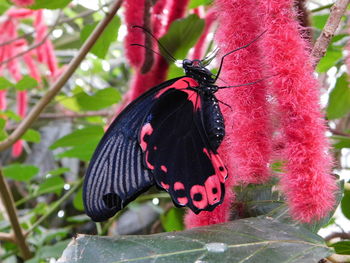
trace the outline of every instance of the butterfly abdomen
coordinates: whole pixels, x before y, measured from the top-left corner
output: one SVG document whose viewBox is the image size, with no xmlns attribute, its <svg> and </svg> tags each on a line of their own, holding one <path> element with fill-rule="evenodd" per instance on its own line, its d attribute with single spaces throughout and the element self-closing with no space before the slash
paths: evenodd
<svg viewBox="0 0 350 263">
<path fill-rule="evenodd" d="M 219 106 L 218 101 L 214 95 L 204 95 L 202 104 L 203 112 L 203 117 L 205 129 L 211 145 L 213 149 L 217 150 L 221 143 L 225 135 L 225 128 L 224 119 Z"/>
</svg>

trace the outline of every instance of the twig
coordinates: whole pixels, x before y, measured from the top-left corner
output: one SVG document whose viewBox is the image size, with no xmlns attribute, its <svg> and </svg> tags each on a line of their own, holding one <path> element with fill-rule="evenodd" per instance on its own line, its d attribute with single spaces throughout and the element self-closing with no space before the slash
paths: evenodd
<svg viewBox="0 0 350 263">
<path fill-rule="evenodd" d="M 325 54 L 328 46 L 335 32 L 339 25 L 342 16 L 343 16 L 350 1 L 350 0 L 337 0 L 331 8 L 329 17 L 318 39 L 317 39 L 312 51 L 312 55 L 314 58 L 314 62 L 316 66 Z"/>
<path fill-rule="evenodd" d="M 13 234 L 9 233 L 1 233 L 0 231 L 0 240 L 5 241 L 9 241 L 14 243 L 16 242 L 14 238 Z"/>
<path fill-rule="evenodd" d="M 52 206 L 50 208 L 46 213 L 46 214 L 41 217 L 29 228 L 25 234 L 26 237 L 28 235 L 45 220 L 54 212 L 60 207 L 62 203 L 66 201 L 73 193 L 77 191 L 80 186 L 82 185 L 83 179 L 82 177 L 77 183 L 77 184 L 72 187 L 68 192 L 64 194 L 62 198 L 60 199 Z"/>
<path fill-rule="evenodd" d="M 22 255 L 23 259 L 27 259 L 31 258 L 31 253 L 27 244 L 26 245 L 25 237 L 22 231 L 22 229 L 19 223 L 15 206 L 13 198 L 7 183 L 5 179 L 1 170 L 0 171 L 0 195 L 2 199 L 8 215 L 15 236 L 14 237 L 16 244 L 18 245 Z"/>
<path fill-rule="evenodd" d="M 329 5 L 322 6 L 311 10 L 310 12 L 315 13 L 313 12 L 318 12 L 322 10 L 331 8 L 333 4 L 327 4 Z"/>
<path fill-rule="evenodd" d="M 93 112 L 77 113 L 72 112 L 61 114 L 63 113 L 46 113 L 40 114 L 39 118 L 42 119 L 52 119 L 71 118 L 80 118 L 85 117 L 104 116 L 109 116 L 111 115 L 109 111 L 91 111 Z"/>
<path fill-rule="evenodd" d="M 338 135 L 346 137 L 350 137 L 350 134 L 344 132 L 334 129 L 329 129 L 329 131 L 331 131 L 334 135 Z"/>
<path fill-rule="evenodd" d="M 4 150 L 8 148 L 14 144 L 27 130 L 39 116 L 43 110 L 51 101 L 60 90 L 63 86 L 73 74 L 82 61 L 95 43 L 106 27 L 113 18 L 116 13 L 122 4 L 123 0 L 117 0 L 111 7 L 108 14 L 98 25 L 88 39 L 84 44 L 81 49 L 77 56 L 72 60 L 67 68 L 63 74 L 59 78 L 49 89 L 47 92 L 32 109 L 30 112 L 14 131 L 4 141 L 0 142 L 0 151 Z"/>
</svg>

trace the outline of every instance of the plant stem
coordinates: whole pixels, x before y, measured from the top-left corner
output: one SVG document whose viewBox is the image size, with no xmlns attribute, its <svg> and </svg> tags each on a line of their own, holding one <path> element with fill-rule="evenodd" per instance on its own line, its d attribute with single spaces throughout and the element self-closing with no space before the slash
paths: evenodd
<svg viewBox="0 0 350 263">
<path fill-rule="evenodd" d="M 39 116 L 43 110 L 51 101 L 57 94 L 68 80 L 73 74 L 85 57 L 95 43 L 121 6 L 123 0 L 117 0 L 111 7 L 109 12 L 106 16 L 98 25 L 93 32 L 85 42 L 77 56 L 72 60 L 66 70 L 50 88 L 47 92 L 32 109 L 30 112 L 14 131 L 4 141 L 0 142 L 0 151 L 4 150 L 8 148 L 14 144 L 28 129 Z"/>
<path fill-rule="evenodd" d="M 330 42 L 335 32 L 338 27 L 341 20 L 341 18 L 344 14 L 348 5 L 350 2 L 350 0 L 337 0 L 333 5 L 331 8 L 329 17 L 318 39 L 317 39 L 312 51 L 312 55 L 314 59 L 315 66 L 319 63 L 320 59 L 324 56 L 326 52 Z"/>
<path fill-rule="evenodd" d="M 15 243 L 15 240 L 13 234 L 9 233 L 4 233 L 0 232 L 0 240 L 5 241 L 9 241 Z"/>
<path fill-rule="evenodd" d="M 27 244 L 21 227 L 18 220 L 17 213 L 14 202 L 13 197 L 10 191 L 10 189 L 4 177 L 1 168 L 0 170 L 0 195 L 7 212 L 10 221 L 14 234 L 14 239 L 16 244 L 18 245 L 23 259 L 27 259 L 31 258 L 31 253 Z"/>
<path fill-rule="evenodd" d="M 327 4 L 329 5 L 322 6 L 311 10 L 310 12 L 315 13 L 313 12 L 318 12 L 322 10 L 331 8 L 333 4 Z"/>
<path fill-rule="evenodd" d="M 73 193 L 77 191 L 82 184 L 83 180 L 83 178 L 80 178 L 76 185 L 73 186 L 67 193 L 63 195 L 61 199 L 60 199 L 52 206 L 50 208 L 47 213 L 38 219 L 29 229 L 25 234 L 26 236 L 28 235 L 38 226 L 45 220 L 63 204 Z"/>
</svg>

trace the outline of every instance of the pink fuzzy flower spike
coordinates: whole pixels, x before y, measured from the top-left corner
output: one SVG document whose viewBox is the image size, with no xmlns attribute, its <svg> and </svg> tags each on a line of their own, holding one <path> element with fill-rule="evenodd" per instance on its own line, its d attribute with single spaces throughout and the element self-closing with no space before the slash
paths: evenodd
<svg viewBox="0 0 350 263">
<path fill-rule="evenodd" d="M 189 211 L 185 218 L 186 228 L 224 222 L 229 220 L 230 210 L 234 195 L 231 188 L 238 181 L 245 183 L 261 183 L 267 181 L 270 175 L 268 166 L 271 150 L 269 117 L 267 104 L 265 87 L 262 83 L 234 88 L 224 89 L 218 92 L 218 98 L 232 107 L 231 109 L 224 105 L 220 106 L 225 119 L 226 133 L 225 139 L 219 149 L 220 155 L 229 170 L 229 179 L 225 182 L 226 190 L 225 201 L 211 212 L 201 212 L 198 216 Z M 239 47 L 246 45 L 259 35 L 263 30 L 258 26 L 256 12 L 256 3 L 252 1 L 228 0 L 217 0 L 216 3 L 219 25 L 216 35 L 216 40 L 221 51 L 221 56 Z M 226 57 L 222 73 L 219 78 L 223 80 L 218 84 L 221 86 L 244 84 L 262 79 L 259 53 L 255 42 L 250 46 Z"/>
<path fill-rule="evenodd" d="M 18 6 L 25 7 L 33 5 L 35 1 L 33 0 L 12 0 L 13 3 Z"/>
<path fill-rule="evenodd" d="M 285 147 L 283 155 L 287 159 L 286 171 L 281 180 L 282 187 L 285 192 L 292 216 L 297 220 L 308 222 L 322 218 L 333 209 L 335 201 L 334 196 L 336 189 L 335 178 L 331 177 L 332 157 L 327 153 L 329 145 L 325 137 L 326 128 L 324 119 L 320 112 L 318 84 L 313 75 L 313 68 L 307 45 L 300 35 L 299 27 L 292 8 L 294 0 L 259 0 L 261 17 L 266 16 L 266 26 L 267 32 L 259 43 L 266 62 L 271 68 L 271 75 L 278 75 L 271 79 L 273 91 L 277 99 L 279 105 L 277 110 L 281 121 L 281 131 L 285 141 Z"/>
<path fill-rule="evenodd" d="M 218 95 L 218 99 L 232 106 L 232 110 L 226 106 L 220 105 L 225 118 L 226 136 L 222 145 L 222 155 L 229 170 L 230 175 L 234 177 L 237 182 L 245 184 L 266 182 L 270 176 L 270 172 L 268 166 L 271 154 L 271 127 L 269 119 L 269 109 L 266 98 L 267 94 L 266 87 L 263 81 L 256 84 L 219 90 Z M 220 49 L 220 53 L 219 57 L 238 48 L 248 44 L 257 38 L 264 31 L 258 22 L 260 19 L 257 15 L 257 7 L 255 1 L 225 0 L 216 0 L 219 25 L 216 35 L 216 40 Z M 223 66 L 220 77 L 224 81 L 219 82 L 219 86 L 230 86 L 250 83 L 260 80 L 264 77 L 261 72 L 264 67 L 261 63 L 261 58 L 258 46 L 259 39 L 249 46 L 226 56 Z"/>
<path fill-rule="evenodd" d="M 127 57 L 131 65 L 135 67 L 139 67 L 143 64 L 144 58 L 145 50 L 138 46 L 130 46 L 133 44 L 140 44 L 144 45 L 145 39 L 145 33 L 141 30 L 137 28 L 133 28 L 133 26 L 143 26 L 144 24 L 143 19 L 144 21 L 145 0 L 127 0 L 124 2 L 125 10 L 125 20 L 127 27 L 127 34 L 125 38 L 125 48 Z"/>
</svg>

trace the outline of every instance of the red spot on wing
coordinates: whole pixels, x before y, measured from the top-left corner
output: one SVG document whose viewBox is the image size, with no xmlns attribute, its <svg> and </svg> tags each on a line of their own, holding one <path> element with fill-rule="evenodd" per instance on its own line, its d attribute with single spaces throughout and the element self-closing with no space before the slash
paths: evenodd
<svg viewBox="0 0 350 263">
<path fill-rule="evenodd" d="M 147 150 L 145 156 L 145 161 L 147 165 L 148 168 L 152 170 L 154 170 L 155 167 L 149 162 L 148 157 L 149 153 Z"/>
<path fill-rule="evenodd" d="M 205 186 L 208 202 L 211 205 L 215 204 L 219 202 L 220 202 L 221 196 L 221 187 L 220 182 L 217 176 L 215 175 L 208 177 L 204 184 Z"/>
<path fill-rule="evenodd" d="M 143 151 L 146 151 L 147 147 L 147 142 L 145 140 L 145 136 L 147 135 L 151 135 L 153 133 L 153 129 L 150 123 L 146 123 L 142 128 L 140 132 L 140 145 Z"/>
<path fill-rule="evenodd" d="M 185 188 L 183 183 L 179 182 L 175 182 L 174 185 L 174 189 L 175 191 L 180 190 L 184 190 Z"/>
<path fill-rule="evenodd" d="M 163 165 L 160 166 L 160 167 L 163 172 L 167 173 L 167 167 Z"/>
<path fill-rule="evenodd" d="M 161 182 L 162 189 L 163 187 L 166 191 L 167 190 L 170 188 L 169 184 L 165 184 L 164 182 Z"/>
<path fill-rule="evenodd" d="M 215 173 L 219 178 L 220 182 L 225 182 L 226 179 L 228 175 L 227 170 L 224 164 L 219 155 L 208 151 L 208 149 L 204 148 L 203 147 L 203 151 L 208 157 L 211 161 L 215 171 Z"/>
<path fill-rule="evenodd" d="M 180 205 L 186 205 L 188 202 L 188 198 L 186 197 L 178 197 L 177 200 Z"/>
<path fill-rule="evenodd" d="M 195 185 L 191 187 L 190 194 L 192 201 L 193 205 L 199 209 L 203 209 L 208 206 L 208 202 L 207 198 L 206 191 L 205 187 L 201 185 Z M 194 200 L 196 199 L 196 195 L 197 195 L 200 194 L 201 196 L 201 200 Z"/>
</svg>

